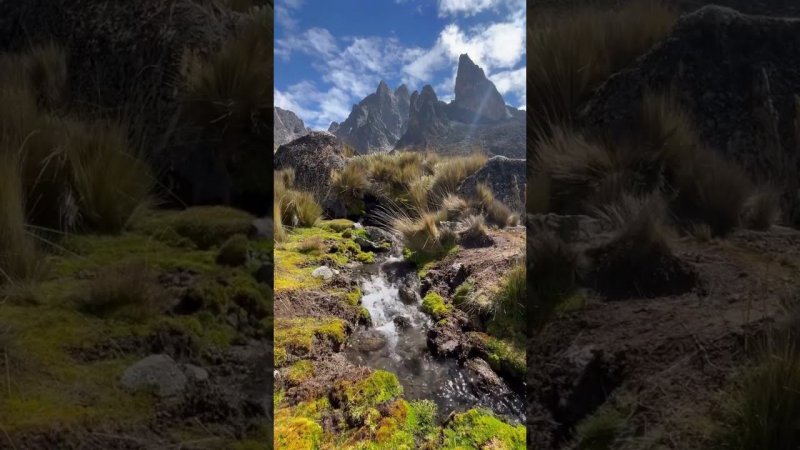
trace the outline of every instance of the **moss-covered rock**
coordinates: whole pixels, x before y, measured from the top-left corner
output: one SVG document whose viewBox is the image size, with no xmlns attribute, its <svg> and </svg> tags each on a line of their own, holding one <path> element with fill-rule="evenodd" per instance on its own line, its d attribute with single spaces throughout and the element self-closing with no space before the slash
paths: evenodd
<svg viewBox="0 0 800 450">
<path fill-rule="evenodd" d="M 287 318 L 275 322 L 275 359 L 276 367 L 282 366 L 286 361 L 289 354 L 303 356 L 313 353 L 316 345 L 333 345 L 337 347 L 345 341 L 345 324 L 343 320 L 334 317 L 326 318 L 302 317 L 300 318 Z"/>
<path fill-rule="evenodd" d="M 435 320 L 441 320 L 452 310 L 452 306 L 445 302 L 444 298 L 436 292 L 431 291 L 427 293 L 423 299 L 422 308 L 423 312 L 431 316 Z"/>
<path fill-rule="evenodd" d="M 284 449 L 289 450 L 318 450 L 322 441 L 323 431 L 321 426 L 312 420 L 302 417 L 296 417 L 276 424 L 275 433 L 275 449 L 278 450 Z"/>
<path fill-rule="evenodd" d="M 363 379 L 358 381 L 342 380 L 337 383 L 332 395 L 346 412 L 353 421 L 371 426 L 377 425 L 375 420 L 380 419 L 380 413 L 376 410 L 381 405 L 402 395 L 403 389 L 394 373 L 378 370 Z"/>
<path fill-rule="evenodd" d="M 218 252 L 216 258 L 216 263 L 223 265 L 236 267 L 245 265 L 248 260 L 248 240 L 244 235 L 238 234 L 231 237 L 223 243 Z"/>
<path fill-rule="evenodd" d="M 477 409 L 473 409 L 464 413 L 458 414 L 447 425 L 443 431 L 442 449 L 449 450 L 465 450 L 470 449 L 481 450 L 487 448 L 495 449 L 524 450 L 526 445 L 526 431 L 525 426 L 521 424 L 514 426 L 501 421 L 490 412 Z"/>
<path fill-rule="evenodd" d="M 194 207 L 179 211 L 163 211 L 155 212 L 143 218 L 133 225 L 133 229 L 147 234 L 163 241 L 173 242 L 176 235 L 189 240 L 200 249 L 207 249 L 219 245 L 232 236 L 249 232 L 254 217 L 246 212 L 223 206 L 209 206 L 207 207 Z"/>
<path fill-rule="evenodd" d="M 287 381 L 293 385 L 297 385 L 314 376 L 314 367 L 311 361 L 307 360 L 300 360 L 291 365 L 288 370 L 286 376 Z"/>
</svg>

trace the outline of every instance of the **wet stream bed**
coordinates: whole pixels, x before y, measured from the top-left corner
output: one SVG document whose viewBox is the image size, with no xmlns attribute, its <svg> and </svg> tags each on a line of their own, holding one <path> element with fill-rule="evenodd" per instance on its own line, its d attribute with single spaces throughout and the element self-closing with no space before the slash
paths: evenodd
<svg viewBox="0 0 800 450">
<path fill-rule="evenodd" d="M 346 350 L 347 358 L 357 364 L 394 373 L 404 387 L 405 398 L 409 400 L 429 399 L 437 403 L 440 420 L 444 420 L 451 412 L 459 412 L 476 407 L 485 408 L 513 422 L 524 422 L 524 401 L 517 394 L 490 396 L 477 394 L 473 388 L 472 374 L 459 365 L 455 359 L 434 357 L 427 346 L 427 333 L 433 324 L 430 319 L 421 309 L 421 301 L 417 295 L 415 300 L 405 303 L 401 300 L 400 289 L 414 270 L 398 256 L 392 256 L 382 262 L 363 266 L 360 270 L 362 303 L 372 317 L 372 326 L 359 328 L 350 339 L 350 344 Z"/>
</svg>

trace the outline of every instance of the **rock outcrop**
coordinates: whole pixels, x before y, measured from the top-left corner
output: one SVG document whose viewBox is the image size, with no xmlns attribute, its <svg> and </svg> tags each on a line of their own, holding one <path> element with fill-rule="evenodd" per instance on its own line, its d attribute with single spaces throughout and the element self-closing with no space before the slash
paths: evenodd
<svg viewBox="0 0 800 450">
<path fill-rule="evenodd" d="M 273 116 L 274 122 L 273 130 L 274 150 L 279 147 L 309 133 L 310 129 L 306 128 L 304 123 L 294 112 L 275 107 Z"/>
<path fill-rule="evenodd" d="M 476 122 L 481 120 L 498 121 L 510 118 L 511 114 L 507 109 L 503 98 L 495 86 L 486 76 L 483 70 L 472 61 L 467 54 L 460 55 L 455 87 L 455 100 L 450 104 L 454 114 L 462 115 L 462 121 L 469 121 Z"/>
<path fill-rule="evenodd" d="M 301 190 L 313 192 L 323 199 L 328 195 L 332 172 L 343 168 L 345 164 L 344 148 L 332 133 L 313 131 L 308 134 L 278 148 L 274 156 L 274 169 L 278 170 L 290 168 L 295 172 L 295 186 Z"/>
<path fill-rule="evenodd" d="M 485 184 L 492 189 L 495 198 L 507 206 L 520 213 L 524 212 L 525 208 L 524 196 L 526 179 L 526 161 L 522 159 L 510 159 L 503 156 L 496 156 L 489 159 L 483 167 L 463 181 L 457 192 L 461 196 L 467 198 L 474 197 L 476 193 L 476 188 L 479 183 Z"/>
<path fill-rule="evenodd" d="M 408 123 L 410 99 L 407 87 L 401 84 L 393 93 L 384 81 L 381 81 L 376 91 L 369 95 L 356 105 L 353 105 L 352 111 L 346 120 L 340 124 L 333 122 L 328 130 L 337 135 L 343 142 L 351 147 L 358 153 L 366 153 L 391 150 L 405 131 Z"/>
<path fill-rule="evenodd" d="M 629 67 L 612 76 L 594 95 L 580 117 L 583 124 L 611 135 L 625 135 L 640 115 L 643 92 L 672 92 L 693 120 L 701 139 L 710 146 L 743 166 L 756 181 L 772 181 L 797 189 L 798 162 L 800 106 L 797 95 L 800 90 L 800 46 L 794 44 L 800 31 L 800 20 L 783 18 L 744 15 L 728 8 L 708 6 L 680 18 L 668 37 Z"/>
<path fill-rule="evenodd" d="M 425 85 L 420 94 L 415 91 L 410 98 L 410 110 L 407 130 L 397 143 L 397 148 L 414 147 L 418 149 L 427 149 L 431 147 L 435 147 L 442 138 L 447 135 L 451 128 L 444 103 L 439 101 L 431 85 Z"/>
</svg>

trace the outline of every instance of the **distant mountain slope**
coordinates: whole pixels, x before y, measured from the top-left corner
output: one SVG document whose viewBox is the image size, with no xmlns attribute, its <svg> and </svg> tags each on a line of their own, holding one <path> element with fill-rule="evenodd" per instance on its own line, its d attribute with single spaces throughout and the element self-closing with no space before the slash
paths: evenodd
<svg viewBox="0 0 800 450">
<path fill-rule="evenodd" d="M 274 109 L 274 150 L 279 147 L 309 133 L 310 129 L 306 128 L 304 123 L 294 112 L 276 107 Z"/>
</svg>

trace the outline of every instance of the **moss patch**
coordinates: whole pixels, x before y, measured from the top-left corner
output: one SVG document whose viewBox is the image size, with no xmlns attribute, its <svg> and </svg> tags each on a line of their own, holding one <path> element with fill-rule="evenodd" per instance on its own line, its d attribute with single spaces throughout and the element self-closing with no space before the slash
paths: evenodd
<svg viewBox="0 0 800 450">
<path fill-rule="evenodd" d="M 292 384 L 296 385 L 310 378 L 314 375 L 314 367 L 310 360 L 300 360 L 290 366 L 286 376 L 287 380 Z"/>
<path fill-rule="evenodd" d="M 276 449 L 299 450 L 319 450 L 322 439 L 323 433 L 322 427 L 312 420 L 302 417 L 297 417 L 276 423 L 274 444 Z"/>
<path fill-rule="evenodd" d="M 506 375 L 514 379 L 523 380 L 527 372 L 526 359 L 526 354 L 524 348 L 520 349 L 512 343 L 491 337 L 488 337 L 485 342 L 489 351 L 488 362 L 495 372 Z"/>
<path fill-rule="evenodd" d="M 243 211 L 221 206 L 210 206 L 208 207 L 194 207 L 179 211 L 164 211 L 154 212 L 135 223 L 133 229 L 154 237 L 165 242 L 175 243 L 176 236 L 183 238 L 202 249 L 208 249 L 214 246 L 218 246 L 235 234 L 248 234 L 254 217 Z"/>
<path fill-rule="evenodd" d="M 345 340 L 345 325 L 343 320 L 334 317 L 326 318 L 316 318 L 308 317 L 304 318 L 283 319 L 275 322 L 275 341 L 276 367 L 281 366 L 277 363 L 285 363 L 287 356 L 278 357 L 279 353 L 283 355 L 292 354 L 302 356 L 307 355 L 313 351 L 315 345 L 322 341 L 331 342 L 340 346 Z"/>
<path fill-rule="evenodd" d="M 477 409 L 473 409 L 464 413 L 456 415 L 443 431 L 443 444 L 441 448 L 450 450 L 494 448 L 500 448 L 512 450 L 517 449 L 524 450 L 526 443 L 526 434 L 525 426 L 521 424 L 515 426 L 505 423 L 497 418 L 490 412 Z"/>
<path fill-rule="evenodd" d="M 378 370 L 362 380 L 356 382 L 345 380 L 338 382 L 334 389 L 334 395 L 338 400 L 352 419 L 363 422 L 369 425 L 375 424 L 371 421 L 380 417 L 376 408 L 380 405 L 402 395 L 403 389 L 395 375 L 389 372 Z"/>
<path fill-rule="evenodd" d="M 442 297 L 437 292 L 428 292 L 423 299 L 422 308 L 423 312 L 431 316 L 435 320 L 441 320 L 452 310 L 452 306 L 446 303 Z"/>
</svg>

